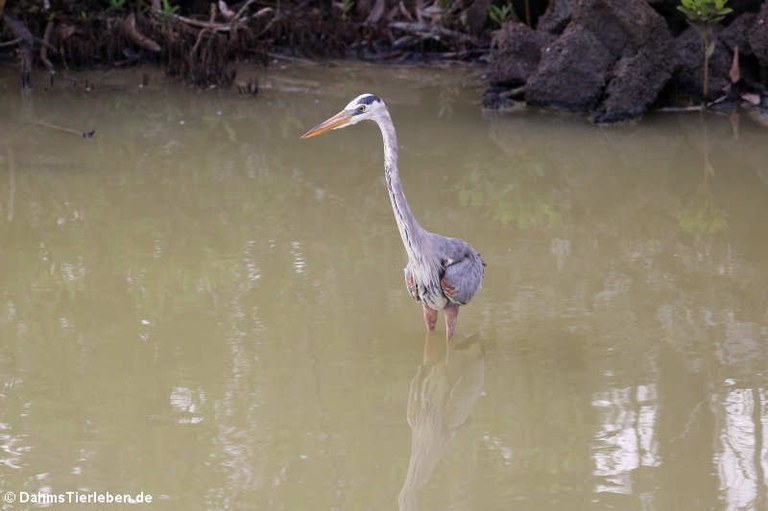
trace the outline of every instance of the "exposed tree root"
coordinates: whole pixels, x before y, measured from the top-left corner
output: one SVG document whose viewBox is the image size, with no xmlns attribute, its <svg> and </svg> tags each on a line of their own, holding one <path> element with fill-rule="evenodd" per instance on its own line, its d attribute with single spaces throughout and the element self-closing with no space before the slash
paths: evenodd
<svg viewBox="0 0 768 511">
<path fill-rule="evenodd" d="M 472 58 L 487 47 L 489 33 L 466 33 L 461 16 L 467 7 L 451 11 L 435 6 L 425 7 L 423 2 L 371 0 L 369 8 L 351 8 L 340 2 L 321 7 L 305 2 L 265 5 L 265 0 L 215 0 L 204 15 L 178 11 L 177 5 L 198 5 L 191 2 L 150 0 L 149 4 L 125 0 L 130 8 L 84 10 L 83 5 L 64 0 L 33 11 L 17 7 L 17 12 L 5 11 L 0 29 L 0 54 L 12 47 L 17 51 L 23 86 L 30 87 L 31 68 L 36 58 L 53 76 L 57 69 L 111 65 L 129 65 L 145 59 L 162 63 L 168 72 L 198 86 L 229 86 L 234 79 L 235 62 L 245 60 L 265 62 L 271 52 L 286 57 L 299 58 L 324 56 L 370 58 L 406 58 L 428 51 L 439 51 L 451 58 Z"/>
<path fill-rule="evenodd" d="M 26 26 L 9 12 L 4 12 L 3 17 L 5 24 L 13 33 L 18 41 L 19 49 L 19 57 L 21 84 L 22 89 L 31 89 L 31 74 L 33 62 L 33 58 L 34 36 Z"/>
<path fill-rule="evenodd" d="M 136 20 L 135 13 L 132 12 L 122 20 L 122 26 L 126 34 L 132 42 L 134 42 L 139 47 L 155 53 L 160 52 L 161 48 L 159 44 L 139 31 L 136 25 Z"/>
</svg>

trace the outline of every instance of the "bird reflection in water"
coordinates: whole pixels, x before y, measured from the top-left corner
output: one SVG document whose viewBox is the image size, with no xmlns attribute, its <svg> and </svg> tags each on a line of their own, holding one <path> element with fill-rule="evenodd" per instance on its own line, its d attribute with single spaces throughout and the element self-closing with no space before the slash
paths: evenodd
<svg viewBox="0 0 768 511">
<path fill-rule="evenodd" d="M 426 335 L 423 360 L 411 382 L 407 407 L 407 420 L 411 430 L 411 450 L 408 471 L 399 496 L 399 511 L 414 511 L 416 491 L 428 481 L 439 461 L 445 457 L 456 435 L 467 421 L 483 389 L 485 370 L 484 350 L 480 342 L 474 337 L 461 342 L 446 342 L 438 337 Z"/>
</svg>

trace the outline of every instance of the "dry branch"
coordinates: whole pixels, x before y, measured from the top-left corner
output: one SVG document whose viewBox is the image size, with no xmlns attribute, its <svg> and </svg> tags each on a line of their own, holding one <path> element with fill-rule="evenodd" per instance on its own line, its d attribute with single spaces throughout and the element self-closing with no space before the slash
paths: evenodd
<svg viewBox="0 0 768 511">
<path fill-rule="evenodd" d="M 380 21 L 384 14 L 386 4 L 385 0 L 376 0 L 374 5 L 364 23 L 370 25 L 375 25 Z M 402 7 L 402 1 L 401 4 Z"/>
<path fill-rule="evenodd" d="M 4 13 L 3 18 L 6 25 L 13 33 L 19 41 L 19 50 L 21 78 L 21 83 L 22 89 L 31 89 L 31 74 L 33 59 L 33 48 L 35 39 L 33 35 L 24 24 L 9 13 Z"/>
<path fill-rule="evenodd" d="M 23 23 L 10 13 L 6 13 L 3 15 L 6 26 L 11 29 L 15 36 L 23 40 L 30 45 L 34 44 L 34 37 L 30 30 Z"/>
<path fill-rule="evenodd" d="M 35 124 L 44 127 L 58 131 L 70 134 L 76 135 L 82 138 L 91 138 L 95 135 L 95 130 L 84 131 L 80 131 L 70 128 L 46 122 L 47 121 L 36 121 Z"/>
<path fill-rule="evenodd" d="M 48 50 L 50 46 L 50 37 L 52 30 L 54 26 L 54 21 L 51 19 L 49 19 L 44 30 L 43 43 L 40 48 L 40 58 L 43 63 L 46 67 L 51 75 L 55 74 L 55 69 L 53 65 L 48 57 Z"/>
<path fill-rule="evenodd" d="M 0 43 L 0 48 L 5 48 L 14 46 L 22 42 L 23 40 L 24 39 L 18 37 L 14 39 L 12 39 L 12 40 Z"/>
<path fill-rule="evenodd" d="M 234 19 L 239 21 L 244 13 L 250 6 L 253 3 L 258 0 L 248 0 L 240 9 L 237 13 Z"/>
<path fill-rule="evenodd" d="M 212 31 L 206 28 L 201 30 L 198 34 L 194 45 L 190 52 L 190 59 L 193 59 L 202 41 L 204 36 L 211 33 Z M 217 10 L 216 9 L 216 4 L 212 3 L 211 2 L 210 7 L 209 23 L 213 23 L 215 19 Z"/>
<path fill-rule="evenodd" d="M 230 21 L 236 17 L 236 13 L 230 9 L 227 3 L 223 0 L 218 0 L 218 6 L 219 10 L 223 16 L 226 20 Z"/>
<path fill-rule="evenodd" d="M 418 22 L 391 22 L 389 26 L 394 29 L 399 30 L 423 39 L 433 39 L 437 40 L 446 39 L 452 39 L 464 42 L 477 43 L 476 39 L 461 32 L 455 31 L 432 23 Z"/>
<path fill-rule="evenodd" d="M 266 7 L 261 9 L 251 16 L 243 16 L 245 9 L 257 0 L 249 0 L 238 12 L 232 21 L 227 23 L 220 23 L 212 20 L 206 21 L 191 18 L 173 13 L 163 13 L 158 11 L 154 11 L 155 16 L 162 16 L 179 22 L 191 27 L 209 30 L 219 32 L 229 32 L 237 29 L 238 26 L 249 20 L 258 18 L 274 12 L 273 7 Z"/>
<path fill-rule="evenodd" d="M 184 24 L 192 27 L 216 31 L 223 32 L 228 32 L 232 30 L 232 25 L 224 23 L 219 23 L 199 20 L 171 13 L 165 13 L 161 15 L 177 21 Z"/>
<path fill-rule="evenodd" d="M 139 46 L 153 52 L 160 52 L 161 49 L 160 45 L 150 38 L 141 33 L 136 26 L 135 13 L 130 13 L 123 21 L 122 25 L 126 33 L 131 40 Z"/>
</svg>

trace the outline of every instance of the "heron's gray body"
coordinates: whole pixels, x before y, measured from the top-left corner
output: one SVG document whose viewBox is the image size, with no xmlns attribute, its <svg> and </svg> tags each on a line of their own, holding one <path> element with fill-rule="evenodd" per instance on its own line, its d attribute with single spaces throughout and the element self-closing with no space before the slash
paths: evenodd
<svg viewBox="0 0 768 511">
<path fill-rule="evenodd" d="M 484 264 L 479 254 L 467 243 L 461 239 L 449 238 L 427 232 L 427 243 L 436 243 L 440 248 L 425 251 L 421 258 L 410 258 L 404 270 L 406 285 L 411 297 L 436 310 L 441 310 L 450 304 L 463 305 L 468 304 L 480 286 L 484 271 Z M 446 289 L 453 289 L 453 293 L 448 293 Z"/>
<path fill-rule="evenodd" d="M 468 303 L 480 287 L 484 271 L 484 263 L 479 253 L 463 240 L 443 236 L 427 231 L 419 224 L 411 210 L 403 191 L 397 165 L 398 147 L 395 129 L 387 109 L 382 109 L 381 114 L 373 119 L 380 128 L 384 143 L 385 165 L 385 177 L 392 207 L 400 235 L 408 257 L 408 262 L 404 270 L 406 286 L 411 297 L 435 310 L 442 310 L 449 305 L 463 305 Z"/>
<path fill-rule="evenodd" d="M 406 287 L 410 295 L 424 305 L 424 318 L 428 329 L 433 330 L 438 310 L 445 310 L 447 333 L 449 339 L 453 334 L 459 306 L 467 304 L 480 288 L 485 265 L 479 253 L 463 240 L 443 236 L 427 231 L 418 223 L 404 195 L 397 165 L 398 151 L 396 132 L 389 113 L 383 101 L 373 94 L 363 94 L 354 99 L 340 112 L 307 132 L 303 137 L 308 138 L 330 130 L 352 125 L 363 120 L 372 120 L 379 126 L 384 143 L 385 177 L 390 200 L 398 229 L 409 260 L 404 270 Z"/>
</svg>

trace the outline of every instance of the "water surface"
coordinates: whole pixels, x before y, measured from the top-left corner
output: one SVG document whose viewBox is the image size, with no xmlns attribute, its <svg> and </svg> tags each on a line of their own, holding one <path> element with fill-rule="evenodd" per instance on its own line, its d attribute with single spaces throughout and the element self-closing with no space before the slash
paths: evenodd
<svg viewBox="0 0 768 511">
<path fill-rule="evenodd" d="M 636 125 L 602 130 L 577 119 L 532 112 L 502 116 L 481 113 L 482 78 L 476 70 L 336 67 L 284 67 L 258 72 L 263 90 L 257 98 L 185 88 L 151 71 L 149 86 L 140 88 L 141 73 L 76 75 L 80 86 L 41 87 L 23 98 L 10 71 L 0 83 L 0 490 L 18 492 L 106 491 L 153 494 L 151 509 L 404 510 L 768 510 L 768 148 L 766 130 L 745 116 L 653 115 Z M 376 92 L 387 101 L 398 129 L 404 186 L 413 210 L 425 228 L 471 241 L 488 263 L 484 289 L 460 314 L 456 342 L 446 347 L 441 324 L 432 336 L 424 335 L 419 306 L 408 298 L 402 280 L 404 256 L 384 187 L 380 136 L 372 123 L 303 141 L 297 137 L 362 92 Z M 80 131 L 96 129 L 93 140 L 52 128 L 51 124 Z M 17 502 L 2 509 L 27 509 Z"/>
</svg>

